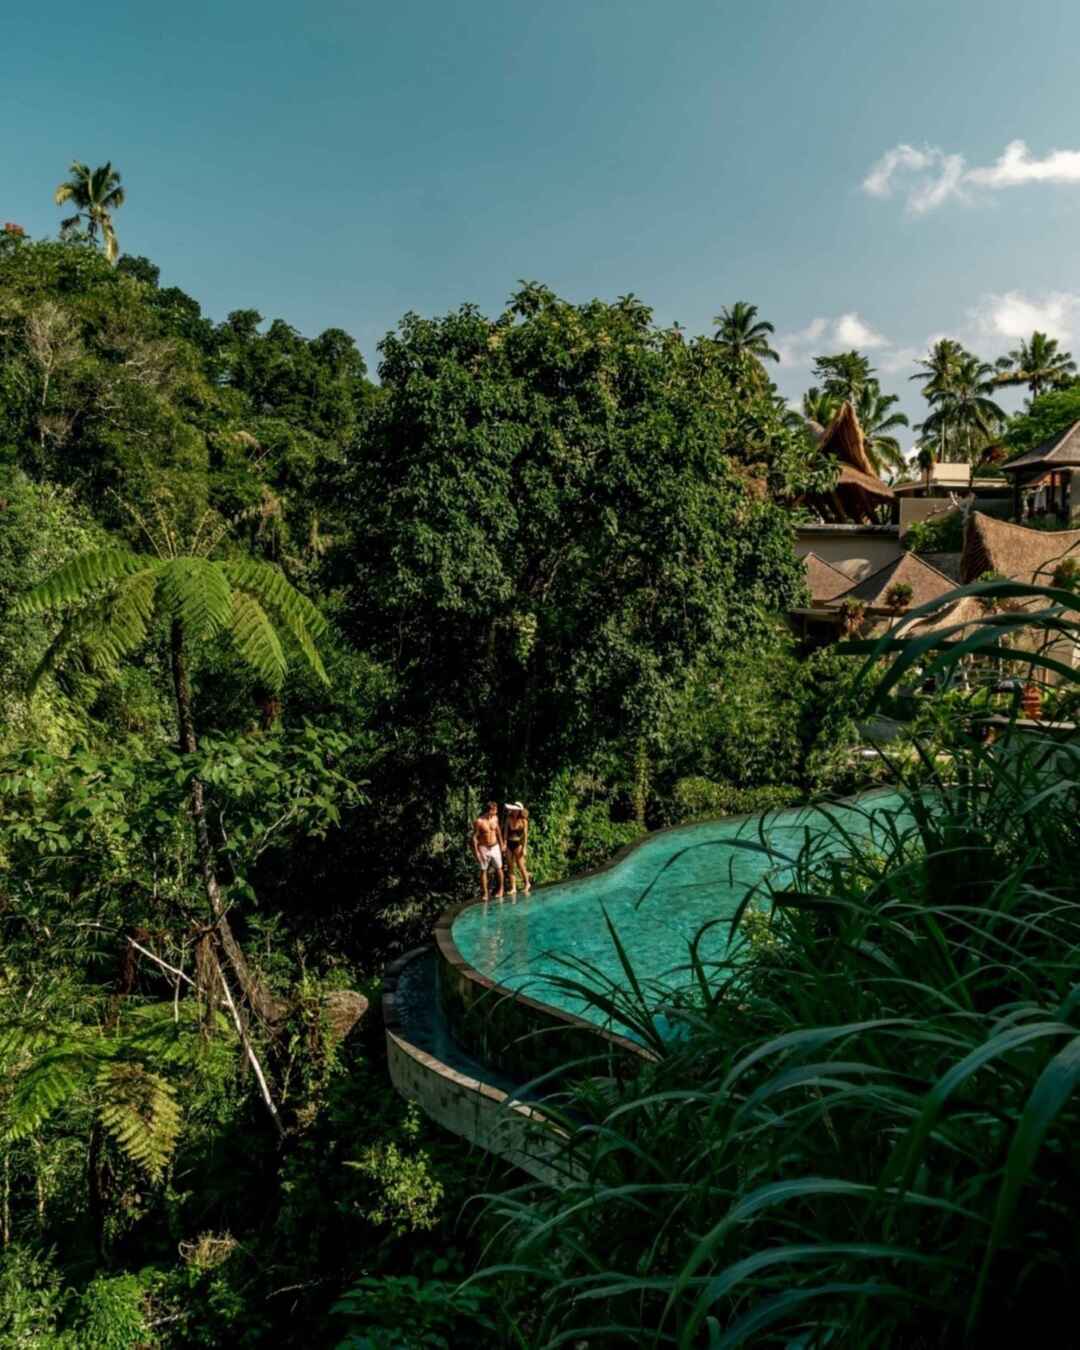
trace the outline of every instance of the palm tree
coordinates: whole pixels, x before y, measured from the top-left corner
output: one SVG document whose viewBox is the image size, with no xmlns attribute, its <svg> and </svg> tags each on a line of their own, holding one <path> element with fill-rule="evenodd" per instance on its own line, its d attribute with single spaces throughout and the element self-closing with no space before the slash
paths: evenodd
<svg viewBox="0 0 1080 1350">
<path fill-rule="evenodd" d="M 856 350 L 815 358 L 813 365 L 813 374 L 823 381 L 823 391 L 839 403 L 845 401 L 856 403 L 863 388 L 874 380 L 875 372 L 867 358 Z"/>
<path fill-rule="evenodd" d="M 73 162 L 70 168 L 71 178 L 58 186 L 54 195 L 55 204 L 62 205 L 70 201 L 77 207 L 76 213 L 61 222 L 61 230 L 66 233 L 76 228 L 85 216 L 87 233 L 91 241 L 95 241 L 100 230 L 107 260 L 114 265 L 120 252 L 111 214 L 123 205 L 126 199 L 125 189 L 121 185 L 119 172 L 114 170 L 109 162 L 91 171 L 85 163 Z"/>
<path fill-rule="evenodd" d="M 764 360 L 779 361 L 779 355 L 769 344 L 769 336 L 775 331 L 773 323 L 757 319 L 757 306 L 739 300 L 731 308 L 726 307 L 714 319 L 717 329 L 714 340 L 721 351 L 724 363 L 737 379 L 745 372 L 749 372 L 753 381 L 764 380 Z"/>
<path fill-rule="evenodd" d="M 968 354 L 960 343 L 953 339 L 941 338 L 930 348 L 927 357 L 915 362 L 921 369 L 911 376 L 910 380 L 923 380 L 922 395 L 932 405 L 947 397 L 952 390 L 959 365 Z M 937 432 L 940 442 L 941 458 L 948 459 L 948 425 L 943 422 Z"/>
<path fill-rule="evenodd" d="M 327 679 L 315 642 L 327 626 L 316 608 L 272 565 L 250 559 L 211 559 L 221 535 L 199 547 L 200 529 L 187 549 L 167 527 L 151 555 L 139 555 L 121 548 L 86 554 L 64 565 L 20 601 L 16 610 L 24 615 L 65 610 L 66 619 L 39 666 L 35 681 L 67 660 L 106 674 L 148 640 L 159 623 L 168 624 L 171 677 L 181 753 L 193 754 L 197 748 L 188 665 L 188 650 L 219 635 L 227 635 L 240 658 L 266 688 L 277 691 L 288 669 L 281 636 L 286 634 L 321 680 Z M 229 925 L 215 868 L 201 780 L 195 775 L 191 781 L 191 806 L 199 871 L 211 914 L 215 937 L 252 1008 L 269 1024 L 279 1019 L 281 1008 L 253 975 Z M 237 1027 L 276 1123 L 281 1126 L 246 1034 L 236 1016 Z M 235 1011 L 221 965 L 215 958 L 217 978 L 230 1011 Z"/>
<path fill-rule="evenodd" d="M 1069 383 L 1077 368 L 1069 352 L 1060 351 L 1058 341 L 1036 330 L 1029 341 L 1021 341 L 1020 346 L 996 361 L 997 374 L 994 383 L 1006 386 L 1026 385 L 1034 399 L 1046 388 L 1054 388 Z"/>
<path fill-rule="evenodd" d="M 841 401 L 815 385 L 804 393 L 802 401 L 802 411 L 804 418 L 822 428 L 826 428 L 839 409 Z"/>
<path fill-rule="evenodd" d="M 941 449 L 940 459 L 952 457 L 973 461 L 978 453 L 996 434 L 1005 420 L 1005 413 L 990 397 L 996 385 L 992 367 L 972 354 L 962 351 L 954 359 L 949 369 L 946 383 L 928 395 L 932 411 L 919 428 L 926 436 L 937 441 Z"/>
<path fill-rule="evenodd" d="M 924 476 L 924 487 L 929 493 L 931 473 L 935 460 L 934 450 L 928 445 L 924 445 L 919 448 L 916 458 L 916 462 Z"/>
<path fill-rule="evenodd" d="M 855 410 L 864 438 L 864 447 L 868 457 L 879 475 L 887 468 L 900 472 L 907 466 L 899 440 L 891 432 L 897 428 L 910 426 L 906 414 L 890 411 L 899 401 L 898 395 L 883 395 L 876 380 L 870 380 L 863 388 L 854 404 Z"/>
</svg>

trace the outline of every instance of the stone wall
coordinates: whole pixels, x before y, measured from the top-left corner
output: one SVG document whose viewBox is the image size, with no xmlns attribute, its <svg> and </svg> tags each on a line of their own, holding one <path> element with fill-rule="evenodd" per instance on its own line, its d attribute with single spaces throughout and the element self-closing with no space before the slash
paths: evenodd
<svg viewBox="0 0 1080 1350">
<path fill-rule="evenodd" d="M 573 1171 L 573 1163 L 561 1157 L 564 1133 L 535 1106 L 516 1100 L 491 1085 L 465 1075 L 410 1042 L 394 1005 L 399 972 L 412 960 L 426 958 L 428 950 L 421 948 L 396 961 L 385 974 L 383 1003 L 388 1071 L 394 1087 L 405 1099 L 415 1102 L 429 1117 L 444 1128 L 547 1183 L 564 1184 Z"/>
<path fill-rule="evenodd" d="M 447 1025 L 462 1047 L 477 1059 L 524 1082 L 578 1064 L 582 1073 L 620 1077 L 636 1073 L 651 1057 L 643 1047 L 625 1037 L 609 1034 L 591 1022 L 500 986 L 468 965 L 450 935 L 453 921 L 466 906 L 459 906 L 441 917 L 435 932 L 438 956 L 438 984 L 441 1009 Z"/>
</svg>

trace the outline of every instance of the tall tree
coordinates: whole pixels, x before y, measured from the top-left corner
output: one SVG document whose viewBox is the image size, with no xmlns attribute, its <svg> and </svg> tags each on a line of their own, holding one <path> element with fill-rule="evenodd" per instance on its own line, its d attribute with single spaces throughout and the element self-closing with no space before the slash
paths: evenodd
<svg viewBox="0 0 1080 1350">
<path fill-rule="evenodd" d="M 813 374 L 822 381 L 823 392 L 838 403 L 845 401 L 856 403 L 863 389 L 874 379 L 875 373 L 867 358 L 856 350 L 819 357 L 814 360 Z"/>
<path fill-rule="evenodd" d="M 74 229 L 85 219 L 88 238 L 96 242 L 99 231 L 103 240 L 105 254 L 110 263 L 116 263 L 119 253 L 119 248 L 112 217 L 114 212 L 124 204 L 127 195 L 121 184 L 120 175 L 109 162 L 92 170 L 85 164 L 73 161 L 69 171 L 72 177 L 58 185 L 53 197 L 57 206 L 70 202 L 77 208 L 76 213 L 61 222 L 62 231 L 67 232 Z"/>
<path fill-rule="evenodd" d="M 907 466 L 900 443 L 893 433 L 897 428 L 910 426 L 906 414 L 891 411 L 899 401 L 898 395 L 883 394 L 877 381 L 871 379 L 861 390 L 854 405 L 863 436 L 866 453 L 879 475 L 885 468 L 900 471 Z"/>
<path fill-rule="evenodd" d="M 822 428 L 826 428 L 839 409 L 841 401 L 817 386 L 813 386 L 804 393 L 802 401 L 802 411 L 804 418 Z"/>
<path fill-rule="evenodd" d="M 339 559 L 356 620 L 394 665 L 396 686 L 392 716 L 403 737 L 414 726 L 423 769 L 411 775 L 440 802 L 449 784 L 486 782 L 524 791 L 562 764 L 585 762 L 601 742 L 652 735 L 700 655 L 752 641 L 768 613 L 793 602 L 788 518 L 768 495 L 769 456 L 794 437 L 767 391 L 733 385 L 715 343 L 654 328 L 648 308 L 628 299 L 571 306 L 542 287 L 529 286 L 493 321 L 469 306 L 436 320 L 411 315 L 381 344 L 383 396 L 375 407 L 365 455 L 353 458 L 351 552 Z M 490 737 L 488 727 L 513 724 L 513 738 Z"/>
<path fill-rule="evenodd" d="M 1078 368 L 1070 352 L 1060 351 L 1058 341 L 1036 330 L 1029 341 L 1021 341 L 1019 346 L 996 361 L 997 375 L 993 378 L 996 384 L 1006 386 L 1026 385 L 1033 398 L 1038 398 L 1043 391 L 1069 384 Z"/>
<path fill-rule="evenodd" d="M 922 395 L 932 405 L 948 397 L 953 388 L 959 364 L 967 354 L 961 344 L 953 339 L 941 338 L 930 348 L 925 358 L 915 361 L 919 369 L 909 379 L 922 381 Z M 948 458 L 948 425 L 943 422 L 936 433 L 942 458 Z"/>
<path fill-rule="evenodd" d="M 280 688 L 287 668 L 283 637 L 290 642 L 321 679 L 327 679 L 315 644 L 326 624 L 313 604 L 293 588 L 277 568 L 251 559 L 212 559 L 221 534 L 184 545 L 167 525 L 154 539 L 155 555 L 138 555 L 120 548 L 85 554 L 64 565 L 22 599 L 17 610 L 26 615 L 60 610 L 67 617 L 40 665 L 37 678 L 65 663 L 108 672 L 149 641 L 158 626 L 167 626 L 172 689 L 181 753 L 195 754 L 197 745 L 189 666 L 191 649 L 224 634 L 244 664 L 270 691 Z M 213 929 L 227 961 L 250 1004 L 265 1021 L 274 1022 L 278 1011 L 272 998 L 251 971 L 232 932 L 215 867 L 202 781 L 196 775 L 191 781 L 191 808 L 198 862 Z"/>
<path fill-rule="evenodd" d="M 927 395 L 932 411 L 918 429 L 939 448 L 938 458 L 972 461 L 994 436 L 999 434 L 1006 420 L 1004 412 L 991 397 L 996 385 L 992 367 L 970 353 L 962 352 L 953 358 L 946 384 Z"/>
<path fill-rule="evenodd" d="M 764 361 L 779 361 L 779 354 L 769 345 L 769 337 L 775 332 L 773 323 L 758 319 L 758 306 L 737 300 L 733 306 L 724 308 L 714 319 L 717 329 L 714 340 L 722 353 L 725 365 L 737 381 L 749 373 L 755 382 L 765 382 Z"/>
</svg>

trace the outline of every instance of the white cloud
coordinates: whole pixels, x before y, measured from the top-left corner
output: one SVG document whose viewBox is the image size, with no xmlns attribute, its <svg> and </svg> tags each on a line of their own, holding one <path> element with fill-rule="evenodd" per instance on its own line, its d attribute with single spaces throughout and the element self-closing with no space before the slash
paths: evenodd
<svg viewBox="0 0 1080 1350">
<path fill-rule="evenodd" d="M 961 184 L 964 174 L 963 156 L 946 154 L 941 148 L 927 145 L 920 149 L 902 143 L 884 154 L 871 169 L 862 184 L 863 190 L 871 196 L 891 198 L 894 190 L 894 179 L 900 179 L 906 184 L 908 212 L 914 214 L 921 214 L 939 205 L 951 196 L 963 196 Z"/>
<path fill-rule="evenodd" d="M 815 356 L 856 348 L 884 348 L 890 345 L 889 340 L 875 330 L 853 311 L 831 319 L 816 316 L 802 329 L 777 336 L 775 344 L 782 367 L 808 367 Z"/>
<path fill-rule="evenodd" d="M 887 339 L 876 332 L 853 311 L 842 315 L 837 319 L 833 329 L 835 339 L 843 348 L 877 348 L 889 345 Z"/>
<path fill-rule="evenodd" d="M 905 143 L 901 143 L 887 152 L 873 167 L 861 185 L 868 194 L 881 197 L 889 197 L 892 191 L 891 182 L 893 174 L 899 170 L 922 171 L 932 167 L 934 156 L 942 153 L 928 147 L 922 150 L 917 149 Z"/>
<path fill-rule="evenodd" d="M 1033 159 L 1025 141 L 1017 139 L 1010 142 L 998 160 L 991 167 L 971 169 L 966 176 L 969 182 L 994 189 L 1021 185 L 1029 182 L 1080 183 L 1080 150 L 1053 150 L 1042 160 Z"/>
<path fill-rule="evenodd" d="M 1070 340 L 1076 315 L 1080 309 L 1080 295 L 1066 292 L 1054 292 L 1040 298 L 1030 297 L 1019 291 L 1012 291 L 1001 294 L 989 294 L 982 299 L 971 314 L 975 329 L 983 336 L 1010 339 L 1030 338 L 1032 332 L 1038 330 L 1062 342 Z"/>
<path fill-rule="evenodd" d="M 920 148 L 902 143 L 887 151 L 871 168 L 861 184 L 867 195 L 890 199 L 897 187 L 906 194 L 906 212 L 915 215 L 925 214 L 952 198 L 969 200 L 968 187 L 994 191 L 1034 182 L 1063 183 L 1080 183 L 1080 150 L 1053 150 L 1043 159 L 1034 158 L 1024 140 L 1014 139 L 992 165 L 969 168 L 963 155 L 947 153 L 939 147 L 927 145 Z"/>
</svg>

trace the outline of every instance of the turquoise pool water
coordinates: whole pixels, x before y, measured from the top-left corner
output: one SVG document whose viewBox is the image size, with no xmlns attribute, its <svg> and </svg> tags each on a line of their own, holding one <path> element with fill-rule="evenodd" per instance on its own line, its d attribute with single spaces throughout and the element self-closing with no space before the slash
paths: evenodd
<svg viewBox="0 0 1080 1350">
<path fill-rule="evenodd" d="M 627 983 L 604 919 L 606 910 L 641 980 L 669 987 L 687 983 L 688 944 L 705 922 L 730 919 L 748 890 L 768 876 L 780 879 L 790 871 L 784 859 L 798 854 L 808 831 L 826 836 L 825 847 L 846 851 L 842 827 L 871 842 L 894 821 L 904 821 L 902 801 L 895 793 L 869 793 L 857 805 L 828 808 L 828 815 L 815 808 L 800 807 L 748 818 L 732 818 L 681 827 L 648 836 L 621 861 L 600 874 L 542 888 L 530 896 L 472 907 L 456 918 L 451 935 L 469 964 L 505 987 L 600 1022 L 603 1015 L 579 1003 L 572 994 L 548 983 L 551 976 L 570 976 L 564 957 L 586 961 L 621 986 Z M 721 960 L 728 950 L 728 925 L 724 922 L 714 927 L 700 949 L 707 960 Z M 740 847 L 760 840 L 763 833 L 771 853 Z"/>
</svg>

